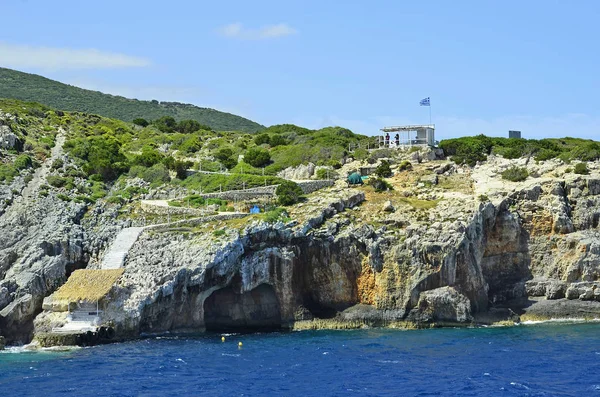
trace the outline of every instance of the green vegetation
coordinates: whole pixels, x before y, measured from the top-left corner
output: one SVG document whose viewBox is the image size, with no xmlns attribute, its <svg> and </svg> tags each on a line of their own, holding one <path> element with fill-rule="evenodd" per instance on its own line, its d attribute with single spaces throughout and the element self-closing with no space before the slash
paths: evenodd
<svg viewBox="0 0 600 397">
<path fill-rule="evenodd" d="M 490 153 L 512 159 L 523 157 L 533 157 L 537 161 L 541 161 L 558 158 L 566 162 L 573 160 L 590 161 L 600 159 L 600 144 L 594 141 L 568 137 L 559 139 L 553 139 L 530 140 L 519 138 L 493 138 L 482 135 L 467 137 L 444 140 L 439 143 L 447 156 L 452 156 L 452 160 L 458 164 L 465 164 L 473 166 L 479 161 L 485 161 Z"/>
<path fill-rule="evenodd" d="M 278 207 L 266 212 L 262 215 L 263 220 L 266 222 L 270 223 L 274 223 L 278 221 L 287 222 L 290 220 L 289 216 L 287 212 L 284 208 L 283 208 Z"/>
<path fill-rule="evenodd" d="M 25 73 L 9 69 L 0 68 L 0 96 L 7 98 L 12 98 L 24 101 L 35 101 L 54 108 L 70 111 L 86 112 L 127 121 L 136 119 L 139 123 L 141 118 L 148 120 L 155 120 L 167 115 L 177 120 L 193 120 L 201 124 L 208 125 L 214 130 L 256 132 L 265 127 L 250 120 L 231 114 L 207 108 L 203 108 L 188 104 L 173 102 L 145 101 L 121 97 L 83 89 L 58 82 L 37 75 Z"/>
<path fill-rule="evenodd" d="M 518 182 L 526 180 L 529 175 L 527 169 L 520 167 L 513 166 L 508 169 L 502 172 L 501 175 L 503 179 L 508 180 L 514 182 Z"/>
<path fill-rule="evenodd" d="M 273 185 L 281 183 L 283 179 L 271 176 L 264 177 L 255 175 L 241 174 L 224 175 L 216 174 L 195 174 L 182 181 L 175 181 L 173 182 L 187 188 L 199 191 L 206 193 L 230 190 L 237 190 L 263 186 L 268 185 Z"/>
<path fill-rule="evenodd" d="M 382 178 L 387 178 L 392 176 L 392 173 L 389 161 L 385 160 L 383 160 L 379 166 L 378 165 L 374 173 L 379 177 Z"/>
<path fill-rule="evenodd" d="M 216 204 L 220 207 L 227 206 L 228 202 L 224 200 L 217 198 L 210 198 L 206 199 L 198 195 L 191 195 L 179 200 L 172 200 L 167 203 L 171 206 L 180 207 L 199 208 L 206 205 L 212 205 Z"/>
<path fill-rule="evenodd" d="M 585 175 L 589 174 L 589 171 L 585 162 L 580 162 L 582 163 L 577 163 L 574 168 L 574 173 L 577 174 Z"/>
<path fill-rule="evenodd" d="M 404 161 L 401 161 L 398 167 L 398 169 L 399 171 L 412 170 L 412 166 L 411 162 L 407 160 L 402 160 Z"/>
<path fill-rule="evenodd" d="M 263 167 L 269 164 L 271 158 L 269 153 L 267 150 L 257 147 L 255 147 L 248 150 L 244 156 L 244 161 L 254 167 Z"/>
<path fill-rule="evenodd" d="M 276 190 L 277 200 L 279 205 L 287 206 L 295 204 L 301 200 L 303 194 L 302 190 L 298 184 L 294 182 L 285 180 L 280 183 Z"/>
<path fill-rule="evenodd" d="M 393 190 L 393 186 L 383 179 L 375 177 L 373 178 L 369 178 L 368 180 L 368 184 L 374 188 L 376 192 L 381 192 L 386 191 Z"/>
</svg>

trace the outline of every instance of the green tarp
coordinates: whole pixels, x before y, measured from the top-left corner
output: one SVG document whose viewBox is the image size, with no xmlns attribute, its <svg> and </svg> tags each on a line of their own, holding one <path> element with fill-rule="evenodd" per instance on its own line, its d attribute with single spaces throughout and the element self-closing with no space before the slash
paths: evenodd
<svg viewBox="0 0 600 397">
<path fill-rule="evenodd" d="M 348 176 L 347 180 L 349 184 L 361 184 L 362 186 L 363 182 L 362 179 L 359 173 L 355 172 Z"/>
</svg>

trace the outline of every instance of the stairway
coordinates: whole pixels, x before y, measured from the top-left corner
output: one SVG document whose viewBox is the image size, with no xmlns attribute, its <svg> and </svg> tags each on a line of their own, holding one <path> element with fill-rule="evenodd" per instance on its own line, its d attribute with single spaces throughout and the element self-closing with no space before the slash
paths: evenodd
<svg viewBox="0 0 600 397">
<path fill-rule="evenodd" d="M 101 264 L 101 269 L 117 269 L 122 267 L 129 251 L 138 238 L 141 233 L 144 229 L 143 227 L 129 227 L 121 230 L 114 240 L 107 253 L 105 254 Z"/>
</svg>

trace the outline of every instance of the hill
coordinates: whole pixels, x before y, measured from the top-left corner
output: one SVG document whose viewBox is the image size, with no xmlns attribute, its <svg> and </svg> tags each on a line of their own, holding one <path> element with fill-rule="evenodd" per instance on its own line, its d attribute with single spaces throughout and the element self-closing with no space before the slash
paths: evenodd
<svg viewBox="0 0 600 397">
<path fill-rule="evenodd" d="M 242 117 L 208 108 L 202 108 L 194 105 L 172 102 L 147 101 L 127 98 L 84 89 L 55 81 L 38 75 L 26 73 L 0 67 L 0 97 L 4 98 L 38 102 L 56 109 L 91 113 L 127 121 L 131 121 L 136 118 L 142 118 L 152 120 L 165 116 L 171 116 L 177 120 L 192 119 L 219 131 L 232 131 L 255 132 L 261 130 L 264 126 Z"/>
</svg>

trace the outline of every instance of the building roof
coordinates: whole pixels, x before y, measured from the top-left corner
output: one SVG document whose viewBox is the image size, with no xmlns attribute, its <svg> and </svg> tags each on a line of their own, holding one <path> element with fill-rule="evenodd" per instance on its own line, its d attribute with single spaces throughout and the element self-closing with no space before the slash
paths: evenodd
<svg viewBox="0 0 600 397">
<path fill-rule="evenodd" d="M 381 131 L 386 132 L 407 131 L 414 131 L 422 129 L 435 129 L 435 125 L 431 124 L 429 125 L 415 125 L 397 126 L 385 127 L 381 129 Z"/>
<path fill-rule="evenodd" d="M 54 298 L 58 300 L 66 300 L 70 302 L 85 301 L 91 302 L 100 300 L 106 296 L 124 271 L 123 267 L 118 269 L 102 270 L 82 269 L 74 271 L 64 285 L 54 294 Z"/>
</svg>

